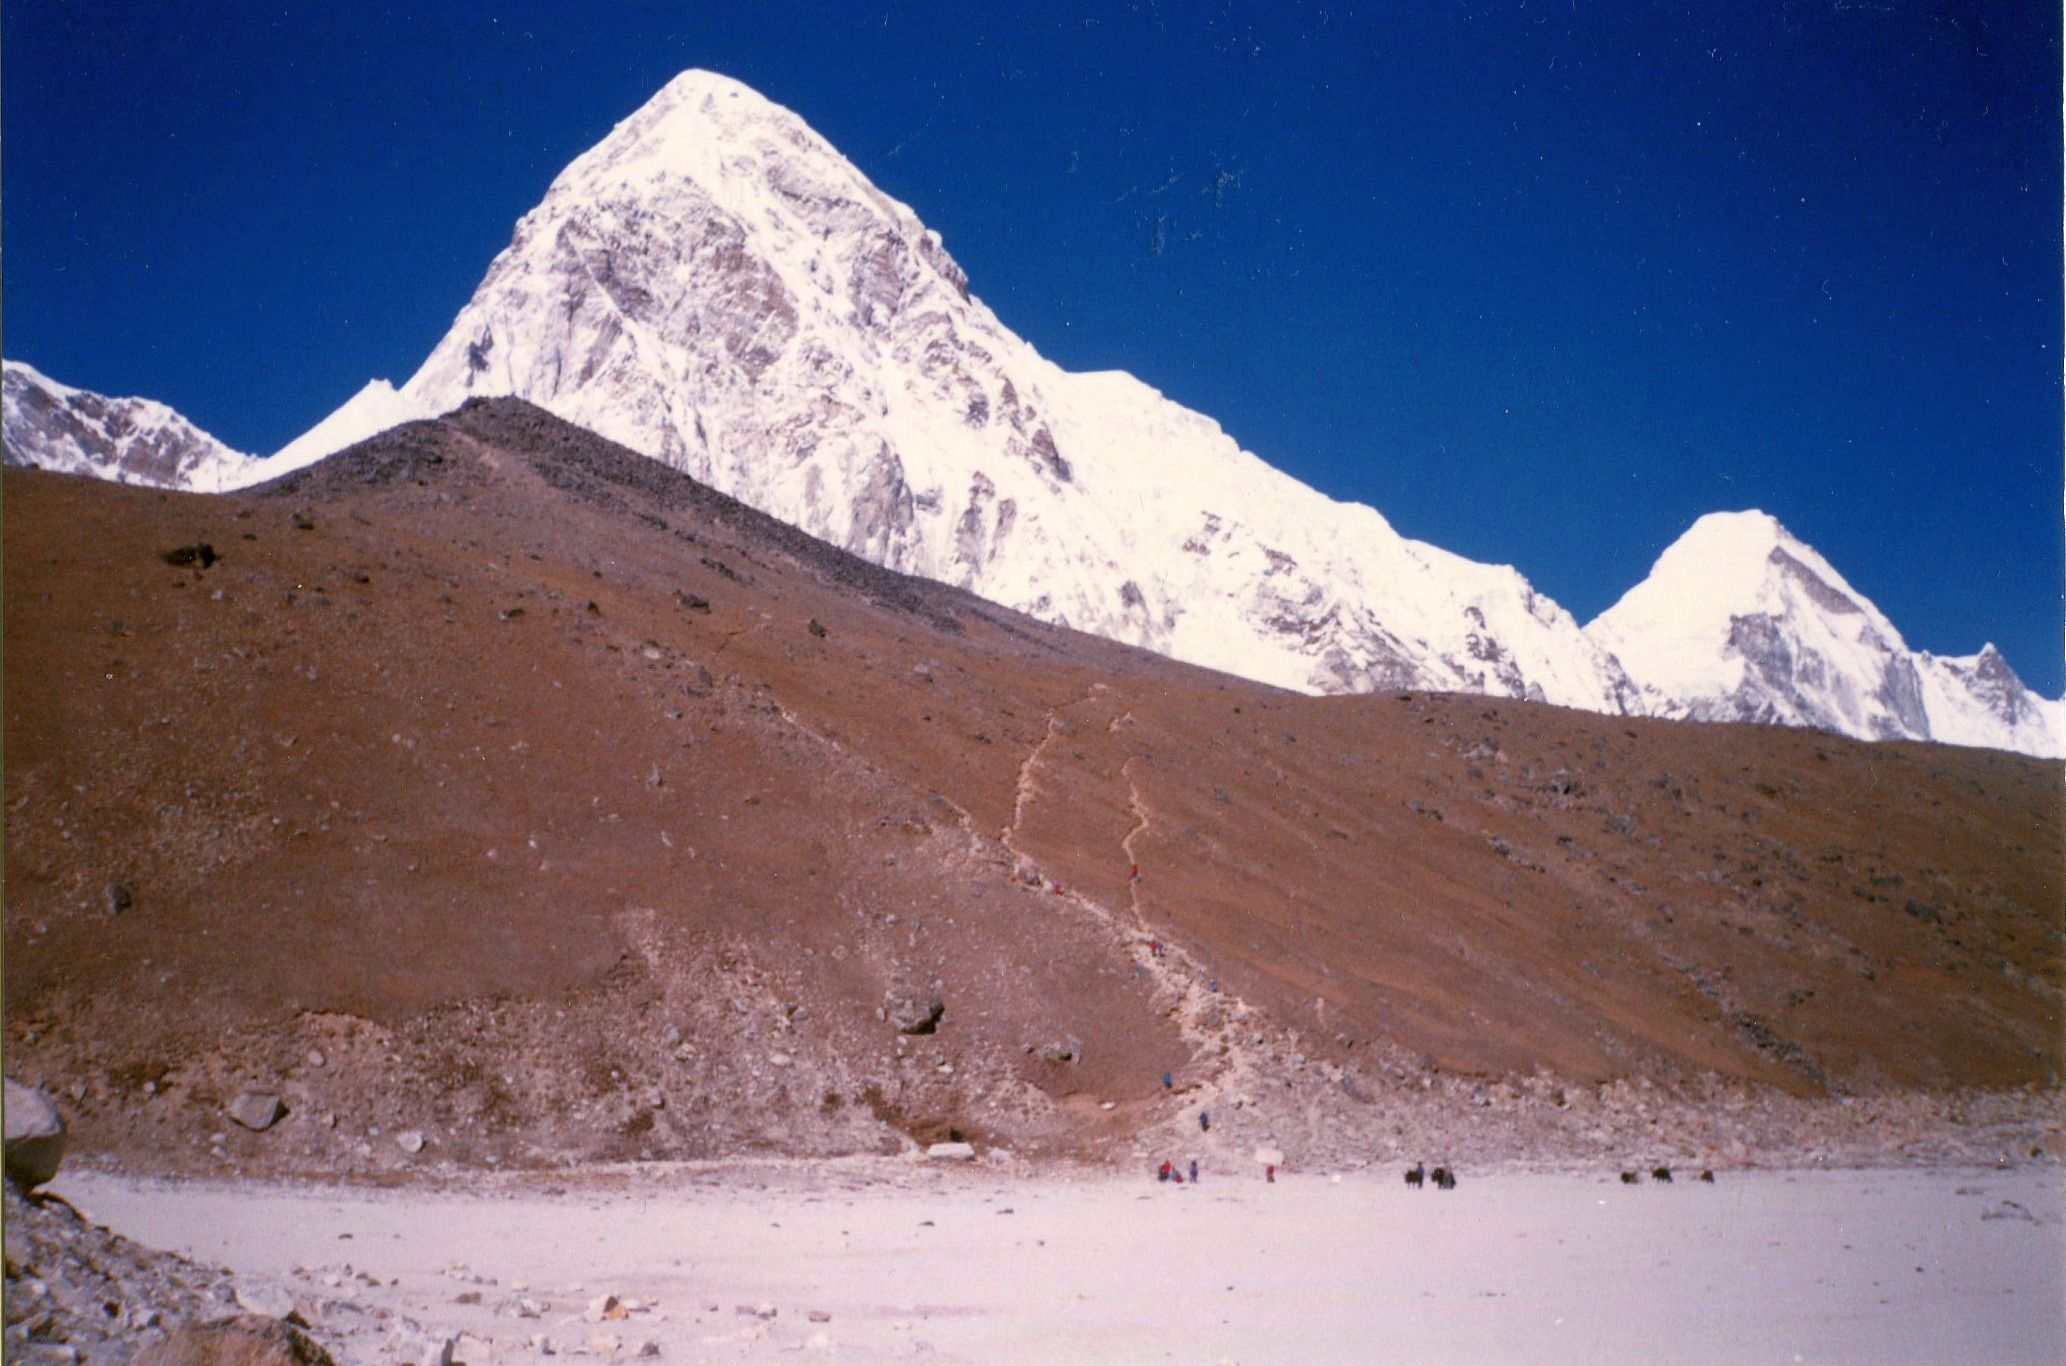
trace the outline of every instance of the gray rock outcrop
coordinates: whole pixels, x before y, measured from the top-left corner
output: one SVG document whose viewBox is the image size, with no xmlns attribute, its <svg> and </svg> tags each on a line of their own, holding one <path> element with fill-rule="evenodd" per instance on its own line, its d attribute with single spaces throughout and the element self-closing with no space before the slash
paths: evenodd
<svg viewBox="0 0 2066 1366">
<path fill-rule="evenodd" d="M 21 1189 L 30 1190 L 51 1180 L 59 1169 L 66 1143 L 64 1123 L 53 1102 L 41 1091 L 7 1078 L 4 1083 L 4 1163 L 6 1176 Z"/>
<path fill-rule="evenodd" d="M 935 1032 L 944 1014 L 944 999 L 938 992 L 922 992 L 908 995 L 891 994 L 884 1001 L 885 1017 L 902 1033 L 908 1035 L 923 1035 Z"/>
</svg>

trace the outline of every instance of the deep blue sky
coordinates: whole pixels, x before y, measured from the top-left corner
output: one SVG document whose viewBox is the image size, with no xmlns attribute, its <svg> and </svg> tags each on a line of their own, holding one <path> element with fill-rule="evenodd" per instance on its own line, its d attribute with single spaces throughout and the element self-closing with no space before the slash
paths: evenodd
<svg viewBox="0 0 2066 1366">
<path fill-rule="evenodd" d="M 1065 367 L 1123 367 L 1218 420 L 1247 448 L 1337 497 L 1374 503 L 1404 532 L 1480 559 L 1513 563 L 1583 620 L 1608 606 L 1700 512 L 1762 506 L 1823 552 L 1921 648 L 1964 654 L 1994 639 L 2030 684 L 2062 690 L 2060 16 L 2052 3 L 1707 0 L 1677 8 L 1572 0 L 1455 4 L 1106 4 L 1005 15 L 979 4 L 716 4 L 285 6 L 0 0 L 0 345 L 65 382 L 166 400 L 239 449 L 275 450 L 372 378 L 410 375 L 553 175 L 682 68 L 701 65 L 734 75 L 795 110 L 937 230 L 1000 318 Z"/>
</svg>

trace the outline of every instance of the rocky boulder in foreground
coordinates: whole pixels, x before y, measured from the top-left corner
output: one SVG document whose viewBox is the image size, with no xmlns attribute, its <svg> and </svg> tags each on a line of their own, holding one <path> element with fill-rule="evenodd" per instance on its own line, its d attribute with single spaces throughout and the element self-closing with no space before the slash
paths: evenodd
<svg viewBox="0 0 2066 1366">
<path fill-rule="evenodd" d="M 54 1104 L 41 1091 L 7 1078 L 4 1089 L 5 1133 L 5 1175 L 22 1190 L 30 1190 L 51 1180 L 59 1169 L 65 1149 L 65 1126 Z"/>
</svg>

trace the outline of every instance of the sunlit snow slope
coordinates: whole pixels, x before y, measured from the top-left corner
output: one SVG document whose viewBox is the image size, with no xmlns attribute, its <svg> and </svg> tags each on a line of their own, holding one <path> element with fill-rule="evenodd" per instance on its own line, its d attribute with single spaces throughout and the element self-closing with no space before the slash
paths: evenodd
<svg viewBox="0 0 2066 1366">
<path fill-rule="evenodd" d="M 2053 755 L 2065 752 L 2066 705 L 2030 694 L 1992 645 L 1973 658 L 1945 658 L 1910 651 L 1892 623 L 1818 554 L 1766 513 L 1749 511 L 1705 515 L 1662 555 L 1648 577 L 1585 628 L 1602 648 L 1613 651 L 1643 690 L 1643 710 L 1660 715 L 1805 725 L 1866 738 L 1934 739 Z"/>
<path fill-rule="evenodd" d="M 272 456 L 267 469 L 280 473 L 290 472 L 405 422 L 439 415 L 408 399 L 383 379 L 368 382 L 346 403 Z"/>
</svg>

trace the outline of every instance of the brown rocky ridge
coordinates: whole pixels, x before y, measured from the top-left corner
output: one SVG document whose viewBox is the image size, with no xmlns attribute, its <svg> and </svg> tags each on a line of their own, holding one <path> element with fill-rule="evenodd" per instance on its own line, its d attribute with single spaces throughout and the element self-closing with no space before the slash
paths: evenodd
<svg viewBox="0 0 2066 1366">
<path fill-rule="evenodd" d="M 1295 696 L 1033 621 L 949 588 L 877 569 L 517 400 L 491 400 L 387 433 L 281 482 L 236 496 L 179 495 L 13 468 L 5 471 L 7 1016 L 9 1073 L 59 1098 L 75 1153 L 149 1170 L 357 1176 L 768 1153 L 891 1152 L 952 1137 L 1016 1156 L 1129 1160 L 1175 1135 L 1226 1160 L 1276 1146 L 1295 1164 L 1411 1160 L 1794 1162 L 2056 1155 L 2061 1043 L 2061 764 L 1990 751 L 1845 740 L 1809 731 L 1627 719 L 1464 695 Z"/>
</svg>

